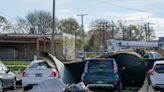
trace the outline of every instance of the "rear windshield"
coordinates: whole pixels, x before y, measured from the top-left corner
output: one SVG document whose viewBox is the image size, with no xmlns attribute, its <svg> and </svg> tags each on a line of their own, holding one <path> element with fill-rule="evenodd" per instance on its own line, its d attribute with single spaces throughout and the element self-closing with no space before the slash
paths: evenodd
<svg viewBox="0 0 164 92">
<path fill-rule="evenodd" d="M 158 53 L 156 53 L 155 56 L 156 59 L 159 59 L 163 57 Z"/>
<path fill-rule="evenodd" d="M 113 69 L 114 65 L 113 64 L 113 60 L 90 60 L 88 63 L 88 69 Z"/>
<path fill-rule="evenodd" d="M 44 69 L 51 68 L 47 63 L 43 61 L 44 62 L 35 62 L 30 65 L 29 65 L 28 69 Z"/>
<path fill-rule="evenodd" d="M 159 73 L 164 73 L 164 64 L 157 64 L 156 67 L 156 72 Z"/>
</svg>

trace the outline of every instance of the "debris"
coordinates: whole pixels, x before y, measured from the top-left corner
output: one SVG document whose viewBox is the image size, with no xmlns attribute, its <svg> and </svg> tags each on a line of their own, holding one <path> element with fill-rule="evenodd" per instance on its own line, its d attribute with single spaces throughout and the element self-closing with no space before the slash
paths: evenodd
<svg viewBox="0 0 164 92">
<path fill-rule="evenodd" d="M 50 79 L 40 83 L 32 88 L 33 89 L 28 92 L 63 92 L 66 87 L 66 86 L 62 81 L 61 79 L 55 78 L 54 79 Z"/>
<path fill-rule="evenodd" d="M 68 87 L 65 88 L 64 92 L 88 92 L 90 90 L 88 89 L 87 88 L 84 84 L 85 83 L 81 82 L 77 84 L 73 84 Z"/>
</svg>

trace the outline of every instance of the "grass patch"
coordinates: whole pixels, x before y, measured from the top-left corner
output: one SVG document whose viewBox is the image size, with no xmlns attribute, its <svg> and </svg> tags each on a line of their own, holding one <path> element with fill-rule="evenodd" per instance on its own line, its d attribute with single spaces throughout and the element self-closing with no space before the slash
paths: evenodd
<svg viewBox="0 0 164 92">
<path fill-rule="evenodd" d="M 1 61 L 6 65 L 28 65 L 32 62 L 27 61 Z"/>
<path fill-rule="evenodd" d="M 12 72 L 16 73 L 20 73 L 26 69 L 26 67 L 32 62 L 26 61 L 2 61 Z"/>
</svg>

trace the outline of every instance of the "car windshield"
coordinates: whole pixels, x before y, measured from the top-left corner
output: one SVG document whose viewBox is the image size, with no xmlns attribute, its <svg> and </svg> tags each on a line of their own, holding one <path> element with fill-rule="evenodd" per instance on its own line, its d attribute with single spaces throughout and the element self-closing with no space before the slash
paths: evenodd
<svg viewBox="0 0 164 92">
<path fill-rule="evenodd" d="M 89 71 L 93 70 L 97 69 L 95 70 L 102 69 L 108 69 L 113 70 L 113 66 L 114 68 L 113 64 L 113 60 L 90 60 L 88 63 L 88 67 Z"/>
<path fill-rule="evenodd" d="M 28 69 L 46 69 L 51 67 L 45 62 L 34 62 L 36 63 L 31 63 L 33 64 L 29 65 Z"/>
<path fill-rule="evenodd" d="M 155 53 L 157 54 L 154 54 L 156 59 L 160 59 L 162 57 L 159 53 Z"/>
<path fill-rule="evenodd" d="M 164 73 L 164 64 L 157 64 L 156 67 L 156 72 L 159 73 Z"/>
</svg>

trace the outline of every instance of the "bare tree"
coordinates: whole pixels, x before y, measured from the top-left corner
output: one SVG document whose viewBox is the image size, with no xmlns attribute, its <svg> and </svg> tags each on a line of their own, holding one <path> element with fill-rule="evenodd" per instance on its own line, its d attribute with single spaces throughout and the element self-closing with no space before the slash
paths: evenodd
<svg viewBox="0 0 164 92">
<path fill-rule="evenodd" d="M 92 21 L 90 25 L 90 29 L 91 29 L 89 32 L 90 38 L 91 38 L 89 42 L 90 45 L 88 46 L 93 46 L 93 50 L 94 49 L 98 50 L 99 49 L 103 46 L 104 50 L 106 47 L 107 38 L 108 39 L 113 39 L 117 37 L 118 32 L 117 32 L 118 30 L 113 22 L 114 21 L 109 21 L 105 19 L 97 19 L 93 21 Z"/>
<path fill-rule="evenodd" d="M 5 33 L 11 31 L 11 24 L 5 17 L 1 16 L 0 17 L 0 32 L 4 33 L 3 32 Z"/>
<path fill-rule="evenodd" d="M 32 32 L 30 30 L 32 27 L 30 23 L 26 20 L 21 17 L 17 17 L 16 20 L 17 21 L 15 25 L 14 24 L 14 29 L 17 33 L 28 34 L 32 34 Z"/>
<path fill-rule="evenodd" d="M 30 23 L 36 34 L 45 34 L 50 33 L 52 24 L 52 18 L 51 13 L 50 13 L 46 11 L 35 11 L 33 12 L 29 12 L 26 16 L 27 21 Z"/>
</svg>

